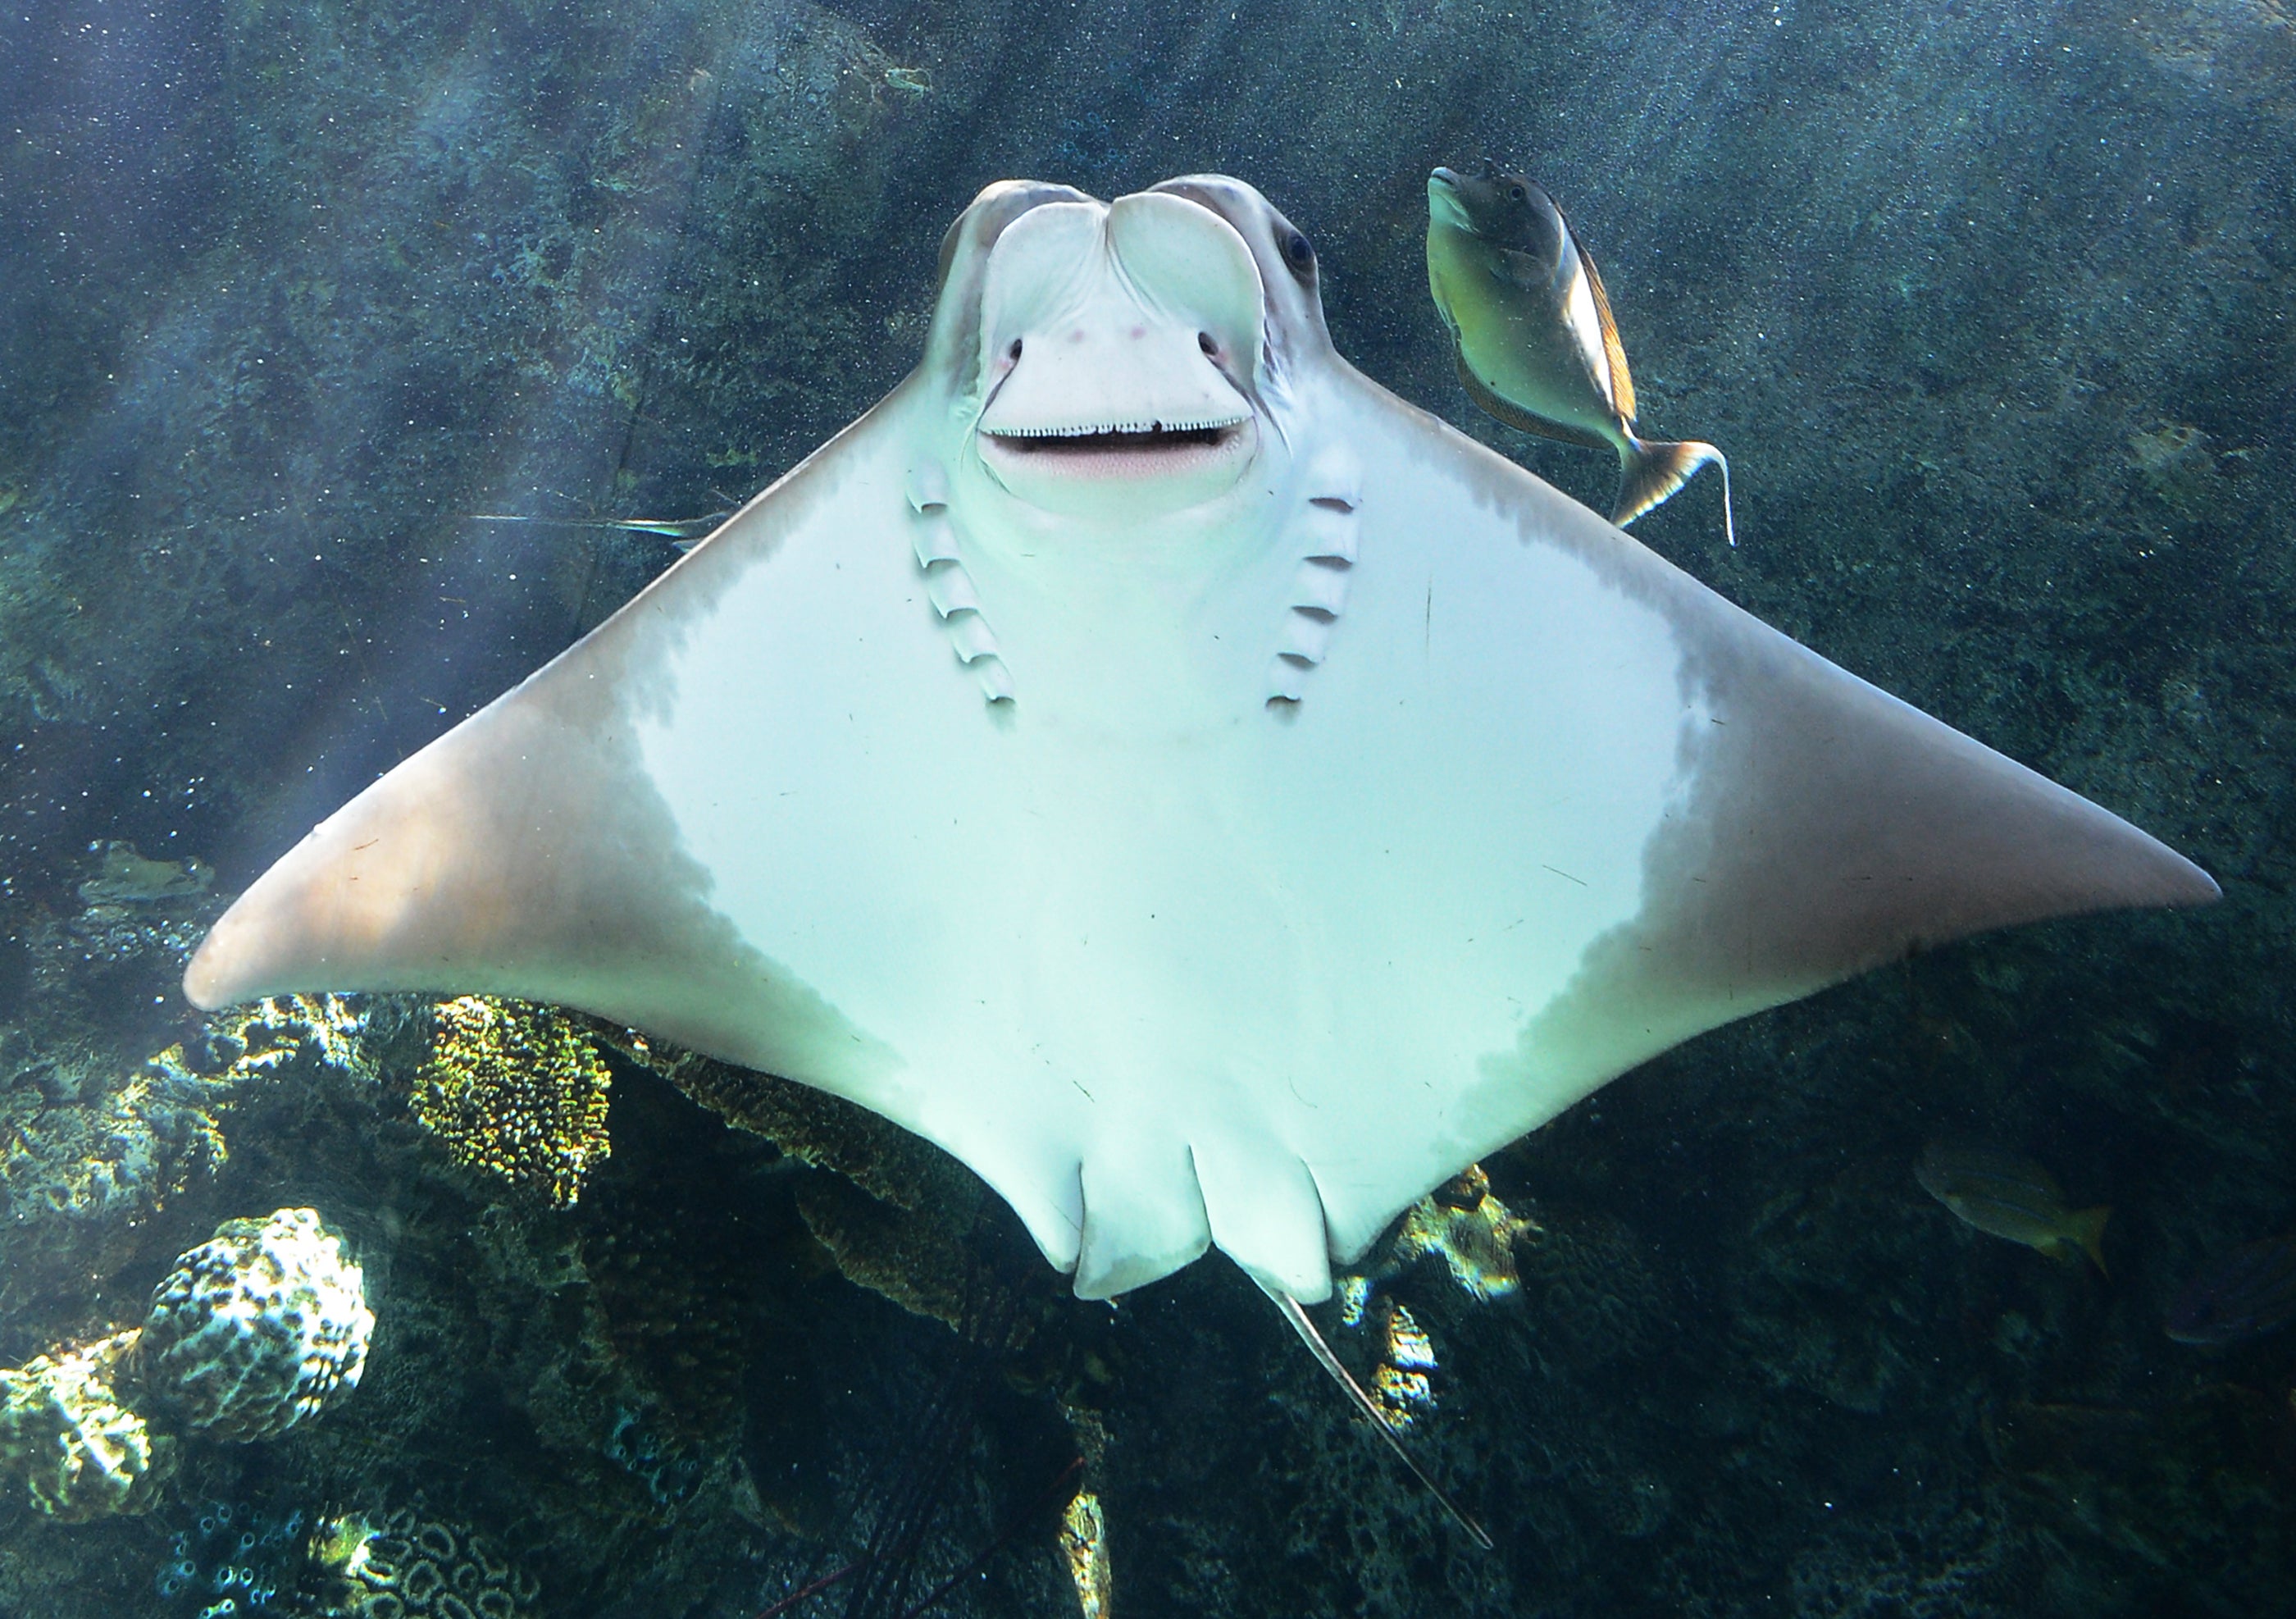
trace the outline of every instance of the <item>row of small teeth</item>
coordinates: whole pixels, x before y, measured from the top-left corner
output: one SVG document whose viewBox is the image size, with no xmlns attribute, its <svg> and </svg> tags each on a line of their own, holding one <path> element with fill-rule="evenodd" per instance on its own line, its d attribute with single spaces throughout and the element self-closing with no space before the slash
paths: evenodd
<svg viewBox="0 0 2296 1619">
<path fill-rule="evenodd" d="M 994 436 L 1012 438 L 1082 438 L 1118 434 L 1181 433 L 1223 429 L 1237 425 L 1244 419 L 1241 416 L 1195 420 L 1152 421 L 1141 420 L 1079 427 L 1000 427 L 988 430 Z"/>
</svg>

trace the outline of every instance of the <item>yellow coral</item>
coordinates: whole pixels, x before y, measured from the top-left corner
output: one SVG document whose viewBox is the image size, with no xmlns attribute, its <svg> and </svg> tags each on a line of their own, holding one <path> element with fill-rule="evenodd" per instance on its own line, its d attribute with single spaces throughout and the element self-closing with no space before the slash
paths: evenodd
<svg viewBox="0 0 2296 1619">
<path fill-rule="evenodd" d="M 577 1202 L 588 1173 L 608 1156 L 609 1070 L 586 1029 L 561 1010 L 515 1000 L 467 995 L 438 1005 L 430 1054 L 415 1079 L 412 1104 L 417 1120 L 445 1143 L 455 1162 L 545 1194 L 559 1207 Z"/>
<path fill-rule="evenodd" d="M 1082 1619 L 1108 1619 L 1111 1610 L 1111 1577 L 1103 1511 L 1095 1493 L 1084 1490 L 1072 1498 L 1063 1513 L 1060 1540 L 1078 1602 Z"/>
<path fill-rule="evenodd" d="M 0 1374 L 0 1472 L 20 1475 L 37 1510 L 66 1523 L 146 1509 L 175 1466 L 174 1441 L 152 1432 L 142 1417 L 126 1406 L 114 1386 L 121 1361 L 132 1352 L 140 1333 L 129 1328 L 85 1345 L 62 1347 Z"/>
<path fill-rule="evenodd" d="M 1513 1249 L 1517 1239 L 1540 1231 L 1537 1220 L 1515 1213 L 1490 1191 L 1488 1179 L 1480 1165 L 1471 1165 L 1460 1176 L 1408 1211 L 1392 1245 L 1391 1270 L 1401 1270 L 1426 1253 L 1440 1254 L 1456 1283 L 1473 1298 L 1486 1302 L 1514 1292 L 1519 1284 Z"/>
</svg>

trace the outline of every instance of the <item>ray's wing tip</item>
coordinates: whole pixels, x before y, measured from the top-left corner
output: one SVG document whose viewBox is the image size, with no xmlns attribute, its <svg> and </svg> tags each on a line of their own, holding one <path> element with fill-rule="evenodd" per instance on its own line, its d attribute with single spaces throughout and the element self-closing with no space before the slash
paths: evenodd
<svg viewBox="0 0 2296 1619">
<path fill-rule="evenodd" d="M 2164 847 L 2170 862 L 2161 882 L 2165 896 L 2156 903 L 2165 908 L 2182 909 L 2204 907 L 2219 901 L 2223 897 L 2222 887 L 2209 872 L 2187 858 Z"/>
<path fill-rule="evenodd" d="M 2120 850 L 2100 880 L 2093 878 L 2095 901 L 2087 909 L 2194 909 L 2214 904 L 2222 899 L 2222 888 L 2206 869 L 2150 834 L 2122 821 L 2123 835 L 2132 840 L 2135 847 Z"/>
<path fill-rule="evenodd" d="M 241 896 L 211 927 L 193 953 L 184 970 L 182 984 L 186 999 L 198 1009 L 209 1012 L 257 999 L 276 988 L 260 983 L 264 964 L 253 946 L 260 942 L 259 935 L 250 937 L 244 920 L 245 895 Z"/>
<path fill-rule="evenodd" d="M 192 1006 L 203 1012 L 215 1012 L 243 998 L 237 991 L 231 971 L 216 948 L 212 932 L 195 951 L 186 966 L 182 979 L 182 990 Z"/>
</svg>

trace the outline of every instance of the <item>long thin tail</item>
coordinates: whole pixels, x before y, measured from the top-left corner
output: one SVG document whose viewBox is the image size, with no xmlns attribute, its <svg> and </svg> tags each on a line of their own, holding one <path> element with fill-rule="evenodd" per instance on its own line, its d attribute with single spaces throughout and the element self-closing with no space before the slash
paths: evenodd
<svg viewBox="0 0 2296 1619">
<path fill-rule="evenodd" d="M 1340 1385 L 1355 1407 L 1419 1483 L 1482 1549 L 1491 1550 L 1495 1544 L 1487 1532 L 1453 1500 L 1414 1460 L 1375 1402 L 1341 1363 L 1297 1299 L 1263 1283 L 1259 1284 L 1324 1371 Z"/>
<path fill-rule="evenodd" d="M 473 514 L 468 521 L 495 523 L 520 523 L 563 528 L 599 529 L 642 533 L 669 539 L 682 551 L 689 550 L 730 519 L 737 508 L 728 508 L 698 518 L 679 520 L 630 518 L 578 518 L 496 514 Z"/>
<path fill-rule="evenodd" d="M 1621 451 L 1621 478 L 1611 521 L 1622 528 L 1664 502 L 1707 464 L 1719 465 L 1724 486 L 1726 533 L 1733 548 L 1736 544 L 1726 458 L 1718 448 L 1703 442 L 1642 440 L 1629 436 Z"/>
</svg>

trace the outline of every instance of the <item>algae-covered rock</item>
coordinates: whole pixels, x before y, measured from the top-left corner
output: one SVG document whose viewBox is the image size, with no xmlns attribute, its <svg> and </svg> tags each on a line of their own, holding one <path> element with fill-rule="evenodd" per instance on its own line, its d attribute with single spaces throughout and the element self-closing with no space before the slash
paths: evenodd
<svg viewBox="0 0 2296 1619">
<path fill-rule="evenodd" d="M 768 1139 L 787 1155 L 812 1167 L 832 1170 L 881 1201 L 905 1211 L 958 1209 L 952 1220 L 968 1221 L 982 1183 L 954 1159 L 913 1134 L 851 1102 L 790 1081 L 733 1065 L 624 1031 L 613 1037 L 616 1048 L 734 1126 Z"/>
<path fill-rule="evenodd" d="M 848 1278 L 917 1314 L 956 1326 L 962 1314 L 963 1244 L 980 1209 L 984 1186 L 968 1169 L 931 1145 L 854 1104 L 811 1088 L 651 1041 L 629 1030 L 613 1037 L 616 1048 L 737 1128 L 770 1139 L 784 1155 L 811 1168 L 832 1172 L 802 1185 L 796 1201 L 808 1229 Z"/>
<path fill-rule="evenodd" d="M 445 1143 L 455 1162 L 542 1194 L 561 1208 L 577 1203 L 588 1173 L 611 1152 L 607 1128 L 610 1072 L 584 1025 L 557 1008 L 479 996 L 464 996 L 439 1005 L 430 1056 L 415 1081 L 412 1107 L 417 1119 Z"/>
<path fill-rule="evenodd" d="M 174 1440 L 152 1431 L 145 1419 L 127 1404 L 115 1386 L 123 1361 L 135 1347 L 139 1335 L 130 1328 L 84 1345 L 63 1347 L 35 1358 L 15 1370 L 0 1370 L 0 1471 L 20 1476 L 37 1509 L 56 1519 L 77 1521 L 147 1509 L 176 1465 Z"/>
<path fill-rule="evenodd" d="M 217 1439 L 248 1441 L 274 1437 L 358 1383 L 375 1319 L 365 1303 L 362 1269 L 343 1257 L 340 1240 L 312 1209 L 280 1209 L 266 1219 L 227 1220 L 210 1241 L 184 1253 L 157 1289 L 135 1357 L 135 1370 L 153 1405 Z"/>
</svg>

